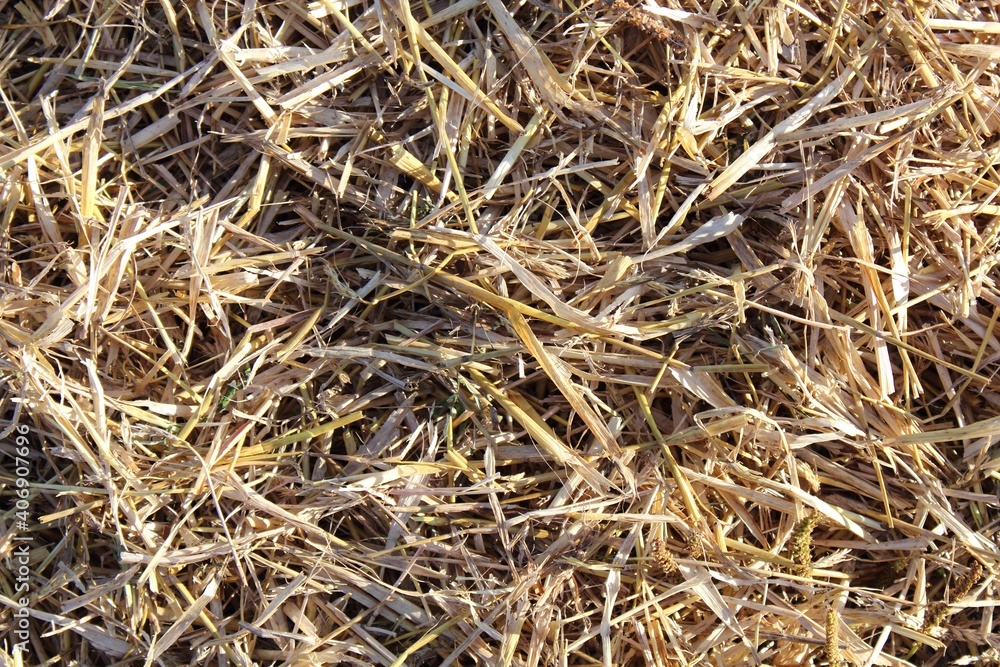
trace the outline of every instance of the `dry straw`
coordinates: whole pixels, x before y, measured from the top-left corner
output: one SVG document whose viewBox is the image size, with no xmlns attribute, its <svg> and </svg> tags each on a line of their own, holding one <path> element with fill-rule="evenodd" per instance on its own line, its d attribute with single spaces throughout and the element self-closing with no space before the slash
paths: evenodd
<svg viewBox="0 0 1000 667">
<path fill-rule="evenodd" d="M 992 2 L 829 0 L 700 1 L 334 0 L 269 2 L 0 0 L 0 376 L 5 424 L 31 426 L 29 523 L 7 510 L 0 525 L 0 647 L 8 664 L 505 666 L 732 665 L 982 665 L 997 664 L 998 499 L 1000 252 L 1000 16 Z M 30 537 L 30 653 L 13 657 L 17 537 Z M 9 430 L 0 477 L 7 508 L 17 499 L 16 444 Z"/>
</svg>

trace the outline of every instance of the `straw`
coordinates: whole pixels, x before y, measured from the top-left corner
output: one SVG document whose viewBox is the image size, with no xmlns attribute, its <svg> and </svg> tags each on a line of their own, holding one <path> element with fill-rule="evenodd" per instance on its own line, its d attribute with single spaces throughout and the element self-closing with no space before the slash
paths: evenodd
<svg viewBox="0 0 1000 667">
<path fill-rule="evenodd" d="M 0 6 L 0 402 L 2 406 L 0 656 L 7 664 L 504 666 L 747 665 L 931 666 L 1000 664 L 996 602 L 998 566 L 1000 227 L 1000 19 L 991 3 L 760 0 L 751 2 L 438 0 L 131 3 L 21 0 Z M 22 617 L 31 639 L 15 651 Z"/>
</svg>

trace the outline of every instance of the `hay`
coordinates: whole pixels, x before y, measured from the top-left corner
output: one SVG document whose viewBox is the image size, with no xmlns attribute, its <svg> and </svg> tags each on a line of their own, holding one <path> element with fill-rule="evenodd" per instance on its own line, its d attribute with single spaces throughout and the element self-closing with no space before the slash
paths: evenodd
<svg viewBox="0 0 1000 667">
<path fill-rule="evenodd" d="M 0 3 L 0 189 L 0 363 L 5 417 L 2 618 L 5 664 L 236 665 L 976 665 L 997 664 L 998 456 L 1000 160 L 1000 19 L 991 3 L 830 1 L 502 2 L 498 0 L 348 2 L 134 3 L 24 0 Z M 28 543 L 26 593 L 18 592 L 19 545 Z M 16 650 L 20 617 L 29 618 L 30 638 Z"/>
</svg>

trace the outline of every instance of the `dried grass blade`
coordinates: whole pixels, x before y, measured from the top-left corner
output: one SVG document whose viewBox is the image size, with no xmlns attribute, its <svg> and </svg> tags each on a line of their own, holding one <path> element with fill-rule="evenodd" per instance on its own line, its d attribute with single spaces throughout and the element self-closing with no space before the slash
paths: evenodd
<svg viewBox="0 0 1000 667">
<path fill-rule="evenodd" d="M 312 330 L 321 317 L 325 312 L 329 304 L 331 285 L 328 280 L 325 288 L 322 304 L 314 310 L 291 338 L 276 355 L 278 363 L 284 363 L 292 356 L 300 351 L 299 347 L 304 339 Z"/>
<path fill-rule="evenodd" d="M 643 257 L 643 261 L 657 259 L 669 255 L 688 251 L 696 247 L 725 237 L 737 230 L 742 222 L 747 218 L 743 214 L 727 213 L 715 217 L 699 227 L 682 241 L 648 253 Z"/>
<path fill-rule="evenodd" d="M 607 453 L 616 458 L 621 455 L 621 450 L 611 433 L 607 424 L 585 400 L 569 377 L 555 363 L 535 335 L 528 323 L 520 313 L 511 312 L 507 314 L 514 329 L 524 344 L 526 349 L 538 362 L 544 371 L 588 427 Z"/>
<path fill-rule="evenodd" d="M 804 124 L 826 104 L 834 99 L 855 75 L 855 70 L 849 68 L 806 103 L 799 110 L 777 125 L 761 139 L 741 155 L 709 184 L 706 199 L 713 200 L 722 194 L 773 150 L 786 134 L 793 132 Z"/>
<path fill-rule="evenodd" d="M 0 171 L 6 171 L 25 160 L 29 156 L 35 155 L 50 147 L 55 143 L 66 140 L 74 134 L 86 128 L 89 124 L 89 118 L 85 116 L 83 120 L 76 121 L 54 133 L 47 134 L 41 139 L 33 143 L 18 149 L 13 149 L 0 157 Z M 164 95 L 195 72 L 198 68 L 192 68 L 175 77 L 155 90 L 132 98 L 104 114 L 104 119 L 106 123 L 130 113 L 136 109 L 152 102 Z"/>
<path fill-rule="evenodd" d="M 573 88 L 559 73 L 551 62 L 537 46 L 535 41 L 529 37 L 503 4 L 498 0 L 485 0 L 501 31 L 510 42 L 528 76 L 533 82 L 538 93 L 547 104 L 549 109 L 558 114 L 565 108 L 574 109 L 580 105 L 570 95 Z"/>
<path fill-rule="evenodd" d="M 454 80 L 465 95 L 476 104 L 482 106 L 513 132 L 520 134 L 525 130 L 509 113 L 504 110 L 490 97 L 481 91 L 479 87 L 424 28 L 409 17 L 411 23 L 408 27 L 419 43 L 444 69 Z"/>
<path fill-rule="evenodd" d="M 177 642 L 184 633 L 202 613 L 206 606 L 215 599 L 215 594 L 221 581 L 219 577 L 215 576 L 207 582 L 203 591 L 196 601 L 185 610 L 182 616 L 173 623 L 168 631 L 151 646 L 145 663 L 147 667 L 153 664 L 155 660 Z"/>
<path fill-rule="evenodd" d="M 621 334 L 634 336 L 640 333 L 634 327 L 623 325 L 608 325 L 577 309 L 565 303 L 549 290 L 538 277 L 519 263 L 488 237 L 477 234 L 475 238 L 482 248 L 499 260 L 502 266 L 512 271 L 526 288 L 538 298 L 548 304 L 552 309 L 554 314 L 572 323 L 573 328 L 599 333 Z"/>
<path fill-rule="evenodd" d="M 542 449 L 558 463 L 569 467 L 580 475 L 583 480 L 597 493 L 602 493 L 612 485 L 595 467 L 561 441 L 527 401 L 517 392 L 509 391 L 505 394 L 479 372 L 473 369 L 468 369 L 468 373 L 475 383 L 500 404 L 504 411 L 522 426 Z"/>
</svg>

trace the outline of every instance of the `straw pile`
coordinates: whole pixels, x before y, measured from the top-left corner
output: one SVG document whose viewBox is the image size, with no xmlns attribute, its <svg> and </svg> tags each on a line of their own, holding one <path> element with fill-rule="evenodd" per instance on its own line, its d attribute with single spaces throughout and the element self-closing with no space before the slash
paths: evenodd
<svg viewBox="0 0 1000 667">
<path fill-rule="evenodd" d="M 157 665 L 978 665 L 997 664 L 998 507 L 1000 180 L 1000 17 L 991 2 L 828 0 L 703 1 L 433 0 L 138 3 L 27 0 L 0 3 L 0 169 L 2 244 L 0 334 L 4 413 L 2 626 L 5 664 Z M 30 640 L 17 652 L 16 539 L 30 543 Z M 29 522 L 16 518 L 15 424 L 30 426 Z"/>
</svg>

